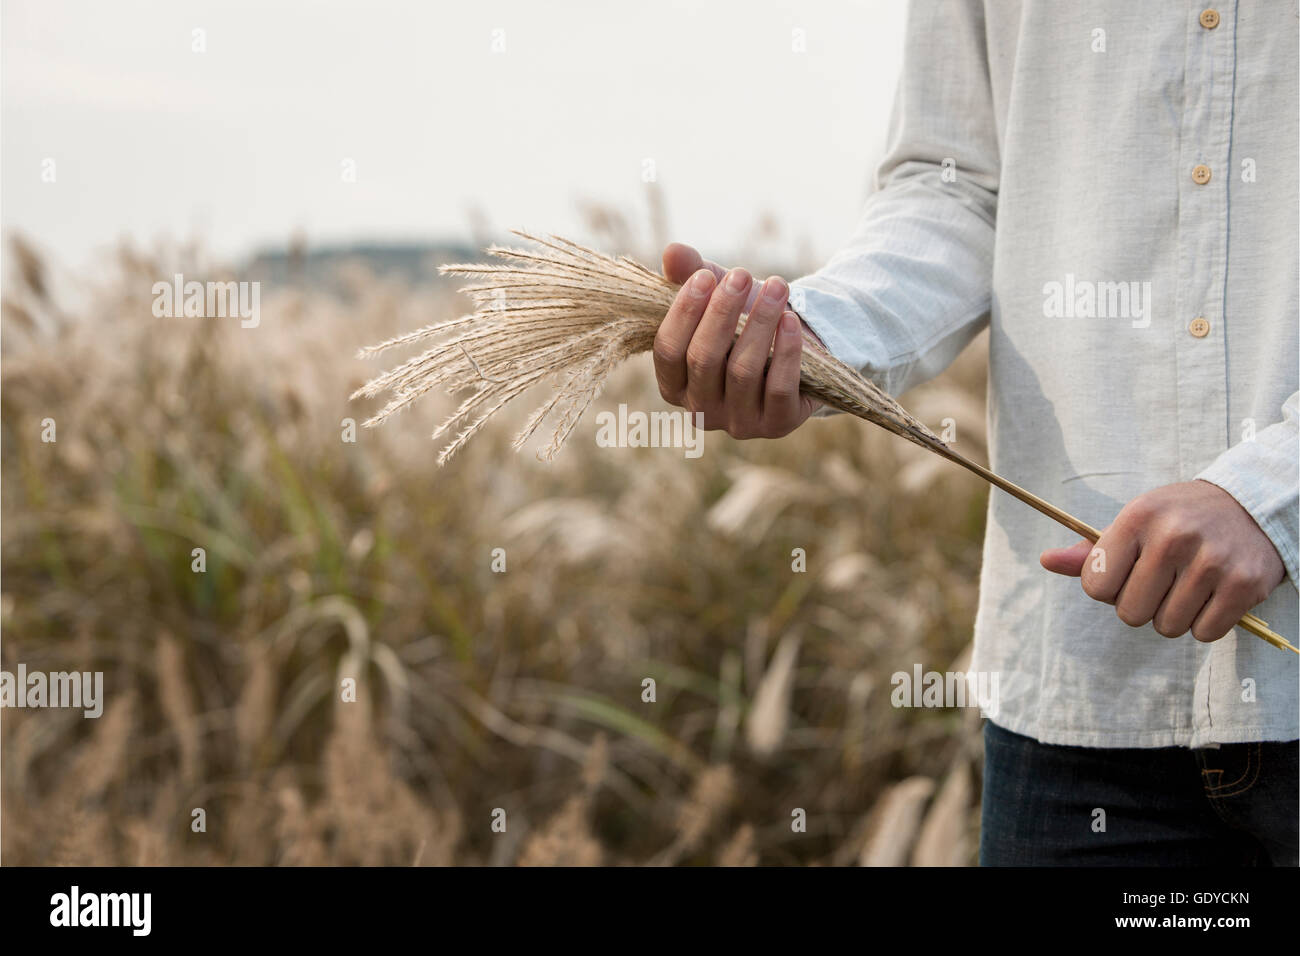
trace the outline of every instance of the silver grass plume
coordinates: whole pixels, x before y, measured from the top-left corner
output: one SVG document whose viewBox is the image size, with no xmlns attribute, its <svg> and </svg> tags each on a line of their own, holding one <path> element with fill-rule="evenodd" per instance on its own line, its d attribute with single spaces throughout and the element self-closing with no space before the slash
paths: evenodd
<svg viewBox="0 0 1300 956">
<path fill-rule="evenodd" d="M 554 395 L 534 412 L 513 443 L 518 450 L 548 420 L 553 425 L 552 435 L 537 457 L 551 460 L 599 393 L 612 370 L 633 355 L 651 350 L 658 327 L 673 302 L 679 287 L 629 257 L 610 257 L 558 236 L 541 236 L 515 231 L 536 248 L 521 249 L 493 246 L 486 251 L 502 263 L 444 265 L 440 272 L 479 280 L 463 288 L 476 305 L 472 313 L 410 332 L 362 350 L 358 357 L 372 356 L 394 347 L 436 338 L 438 344 L 364 384 L 352 398 L 391 394 L 389 402 L 363 424 L 376 426 L 435 387 L 453 393 L 472 392 L 433 434 L 435 438 L 458 428 L 455 438 L 439 453 L 438 464 L 444 464 L 498 411 L 537 382 L 554 382 Z M 820 348 L 805 331 L 801 368 L 801 390 L 830 406 L 872 422 L 931 450 L 946 445 L 929 429 L 868 380 Z"/>
</svg>

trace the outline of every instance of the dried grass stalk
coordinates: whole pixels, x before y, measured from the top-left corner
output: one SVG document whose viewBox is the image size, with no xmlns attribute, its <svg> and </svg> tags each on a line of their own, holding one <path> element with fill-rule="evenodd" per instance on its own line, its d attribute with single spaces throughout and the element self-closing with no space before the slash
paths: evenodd
<svg viewBox="0 0 1300 956">
<path fill-rule="evenodd" d="M 390 392 L 393 398 L 364 425 L 377 425 L 433 388 L 472 392 L 438 429 L 434 437 L 459 428 L 457 436 L 442 450 L 438 463 L 445 464 L 500 408 L 539 381 L 555 381 L 555 394 L 535 412 L 513 443 L 518 449 L 549 419 L 553 432 L 538 456 L 547 461 L 557 453 L 614 368 L 633 355 L 651 350 L 658 327 L 673 301 L 679 287 L 628 257 L 613 258 L 557 236 L 542 237 L 516 232 L 541 248 L 518 249 L 493 246 L 487 251 L 505 263 L 446 265 L 441 272 L 480 280 L 462 289 L 476 302 L 474 313 L 408 333 L 361 351 L 364 358 L 398 346 L 440 337 L 438 344 L 364 385 L 353 398 Z M 821 349 L 808 346 L 802 355 L 802 390 L 829 405 L 875 423 L 920 445 L 942 444 L 937 436 L 868 380 Z"/>
<path fill-rule="evenodd" d="M 535 411 L 513 443 L 517 450 L 549 420 L 552 434 L 538 456 L 546 461 L 554 457 L 602 388 L 610 373 L 624 360 L 652 348 L 658 326 L 672 304 L 679 286 L 628 257 L 610 257 L 558 236 L 538 236 L 516 230 L 516 235 L 536 245 L 528 250 L 493 246 L 487 251 L 502 263 L 446 265 L 440 272 L 479 280 L 463 289 L 475 301 L 475 312 L 402 335 L 360 351 L 359 357 L 371 357 L 394 347 L 435 339 L 436 345 L 366 383 L 352 398 L 392 393 L 389 402 L 363 424 L 374 427 L 437 386 L 453 393 L 472 392 L 435 432 L 434 437 L 460 429 L 438 456 L 442 466 L 499 410 L 540 381 L 555 382 L 554 396 Z M 952 450 L 921 422 L 858 372 L 826 353 L 806 331 L 801 362 L 801 390 L 834 408 L 872 422 L 967 469 L 1094 542 L 1100 535 L 1094 528 Z M 1239 625 L 1275 645 L 1299 652 L 1251 614 Z"/>
</svg>

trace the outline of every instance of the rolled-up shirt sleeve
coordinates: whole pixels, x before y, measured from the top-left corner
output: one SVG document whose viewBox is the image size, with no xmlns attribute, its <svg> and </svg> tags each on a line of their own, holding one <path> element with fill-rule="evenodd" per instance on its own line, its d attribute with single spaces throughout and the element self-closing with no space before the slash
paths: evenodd
<svg viewBox="0 0 1300 956">
<path fill-rule="evenodd" d="M 1293 587 L 1300 588 L 1297 559 L 1300 552 L 1300 407 L 1300 391 L 1289 396 L 1282 409 L 1283 420 L 1258 430 L 1252 439 L 1241 441 L 1224 452 L 1196 477 L 1216 485 L 1232 495 L 1252 517 L 1274 545 L 1282 559 Z"/>
<path fill-rule="evenodd" d="M 986 323 L 990 304 L 999 159 L 997 128 L 990 83 L 982 4 L 968 0 L 915 0 L 909 10 L 904 66 L 894 105 L 887 151 L 854 234 L 823 268 L 792 283 L 791 304 L 834 355 L 894 395 L 941 372 Z"/>
</svg>

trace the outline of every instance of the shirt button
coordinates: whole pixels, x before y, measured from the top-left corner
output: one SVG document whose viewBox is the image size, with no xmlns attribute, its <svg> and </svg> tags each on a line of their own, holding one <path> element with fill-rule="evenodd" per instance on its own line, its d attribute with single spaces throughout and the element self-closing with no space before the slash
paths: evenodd
<svg viewBox="0 0 1300 956">
<path fill-rule="evenodd" d="M 1208 320 L 1203 317 L 1195 317 L 1188 326 L 1191 335 L 1197 338 L 1204 338 L 1209 334 L 1210 328 L 1210 324 Z"/>
<path fill-rule="evenodd" d="M 1194 182 L 1198 184 L 1203 185 L 1209 182 L 1211 178 L 1211 171 L 1209 167 L 1199 163 L 1192 171 L 1192 177 Z"/>
<path fill-rule="evenodd" d="M 1220 21 L 1220 14 L 1214 9 L 1210 8 L 1203 10 L 1199 17 L 1200 24 L 1206 29 L 1211 30 L 1217 27 Z"/>
</svg>

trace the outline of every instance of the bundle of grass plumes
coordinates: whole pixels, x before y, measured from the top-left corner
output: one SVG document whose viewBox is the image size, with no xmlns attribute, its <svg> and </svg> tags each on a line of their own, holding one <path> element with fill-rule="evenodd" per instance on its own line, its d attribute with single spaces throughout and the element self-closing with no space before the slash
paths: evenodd
<svg viewBox="0 0 1300 956">
<path fill-rule="evenodd" d="M 487 251 L 504 263 L 445 265 L 440 272 L 480 280 L 462 289 L 476 304 L 474 313 L 407 333 L 361 351 L 359 357 L 370 357 L 388 349 L 434 338 L 438 344 L 363 385 L 352 397 L 371 397 L 388 391 L 393 398 L 364 425 L 377 425 L 437 386 L 453 393 L 474 390 L 434 433 L 435 438 L 459 427 L 457 436 L 441 451 L 438 461 L 443 465 L 500 409 L 538 382 L 553 381 L 555 393 L 533 414 L 513 444 L 517 450 L 548 420 L 554 432 L 537 457 L 549 461 L 559 450 L 616 366 L 631 356 L 651 350 L 658 327 L 672 304 L 679 287 L 630 258 L 608 256 L 557 236 L 542 237 L 516 232 L 536 247 L 520 249 L 492 246 Z M 937 436 L 868 380 L 812 343 L 806 332 L 801 369 L 801 390 L 830 406 L 868 420 L 925 447 L 943 446 Z"/>
</svg>

